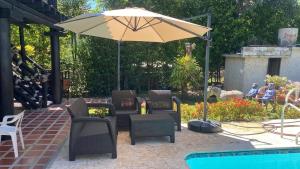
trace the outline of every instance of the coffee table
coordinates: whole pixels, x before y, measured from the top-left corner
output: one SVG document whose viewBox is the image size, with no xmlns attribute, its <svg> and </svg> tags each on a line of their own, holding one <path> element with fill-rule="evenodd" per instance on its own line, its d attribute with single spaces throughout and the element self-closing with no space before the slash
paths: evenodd
<svg viewBox="0 0 300 169">
<path fill-rule="evenodd" d="M 170 115 L 166 114 L 148 114 L 144 115 L 134 114 L 135 115 L 130 115 L 130 130 L 131 144 L 135 146 L 135 141 L 137 137 L 152 137 L 169 136 L 170 138 L 170 142 L 173 143 L 175 142 L 175 137 L 174 120 Z"/>
</svg>

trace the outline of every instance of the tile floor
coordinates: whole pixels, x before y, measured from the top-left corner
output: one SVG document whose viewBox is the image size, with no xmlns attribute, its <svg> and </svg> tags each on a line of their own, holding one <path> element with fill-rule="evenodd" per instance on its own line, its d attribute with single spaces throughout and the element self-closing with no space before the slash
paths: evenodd
<svg viewBox="0 0 300 169">
<path fill-rule="evenodd" d="M 22 128 L 25 145 L 25 149 L 23 151 L 19 143 L 19 157 L 15 159 L 11 141 L 9 140 L 0 142 L 0 169 L 11 169 L 11 168 L 15 169 L 19 168 L 26 169 L 34 169 L 45 168 L 53 157 L 57 154 L 59 149 L 69 134 L 70 122 L 69 116 L 65 109 L 64 104 L 60 105 L 52 106 L 46 109 L 42 109 L 31 111 L 26 111 L 22 125 Z"/>
</svg>

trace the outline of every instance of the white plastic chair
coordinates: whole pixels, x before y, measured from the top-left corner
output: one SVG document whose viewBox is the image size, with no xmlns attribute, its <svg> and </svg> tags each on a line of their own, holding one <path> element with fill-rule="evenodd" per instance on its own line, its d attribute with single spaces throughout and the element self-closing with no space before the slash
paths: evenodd
<svg viewBox="0 0 300 169">
<path fill-rule="evenodd" d="M 2 122 L 0 122 L 0 141 L 1 143 L 1 139 L 2 135 L 6 135 L 11 136 L 11 140 L 12 140 L 15 157 L 16 158 L 18 157 L 18 153 L 17 138 L 17 133 L 19 133 L 20 138 L 23 150 L 25 148 L 24 143 L 21 127 L 22 119 L 23 121 L 24 112 L 22 112 L 17 115 L 8 115 L 4 117 Z M 11 126 L 7 124 L 15 124 L 15 126 Z M 11 119 L 10 121 L 8 120 Z"/>
</svg>

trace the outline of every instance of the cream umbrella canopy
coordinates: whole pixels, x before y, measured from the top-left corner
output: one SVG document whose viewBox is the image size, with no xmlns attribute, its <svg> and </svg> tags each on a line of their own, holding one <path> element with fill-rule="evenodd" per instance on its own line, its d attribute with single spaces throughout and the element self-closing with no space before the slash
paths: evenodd
<svg viewBox="0 0 300 169">
<path fill-rule="evenodd" d="M 207 40 L 206 53 L 204 99 L 205 106 L 204 107 L 204 115 L 203 120 L 206 126 L 207 112 L 207 97 L 208 75 L 208 64 L 210 40 L 210 19 L 207 27 L 199 25 L 193 23 L 163 15 L 146 10 L 142 8 L 125 8 L 123 9 L 113 10 L 95 14 L 84 14 L 56 24 L 56 26 L 69 30 L 78 34 L 87 35 L 111 39 L 118 41 L 118 90 L 120 90 L 120 41 L 132 41 L 155 42 L 165 43 L 171 41 L 197 37 Z M 210 14 L 206 16 L 210 18 Z"/>
<path fill-rule="evenodd" d="M 160 42 L 162 43 L 182 39 L 197 37 L 201 37 L 208 32 L 210 28 L 188 22 L 181 20 L 156 13 L 146 10 L 142 8 L 126 8 L 122 9 L 107 11 L 96 14 L 83 14 L 60 23 L 56 24 L 58 26 L 76 33 L 79 34 L 94 36 L 99 37 L 121 41 L 133 41 L 156 42 Z"/>
</svg>

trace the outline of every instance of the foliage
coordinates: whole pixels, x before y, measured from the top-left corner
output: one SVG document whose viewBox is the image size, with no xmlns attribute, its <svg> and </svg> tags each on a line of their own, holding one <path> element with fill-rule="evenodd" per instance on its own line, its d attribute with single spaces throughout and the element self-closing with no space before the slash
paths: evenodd
<svg viewBox="0 0 300 169">
<path fill-rule="evenodd" d="M 295 109 L 289 108 L 285 111 L 285 119 L 299 119 L 300 117 L 300 112 Z"/>
<path fill-rule="evenodd" d="M 93 108 L 95 107 L 90 107 L 89 110 L 89 115 L 97 117 L 102 117 L 102 118 L 108 115 L 109 115 L 109 109 L 107 108 L 101 108 L 97 107 Z"/>
<path fill-rule="evenodd" d="M 24 35 L 26 46 L 29 45 L 35 50 L 31 51 L 34 53 L 26 53 L 34 60 L 42 66 L 47 69 L 51 69 L 50 52 L 50 38 L 44 35 L 44 33 L 50 31 L 48 30 L 50 29 L 43 25 L 35 25 L 33 24 L 28 27 L 29 28 L 25 27 L 24 30 Z M 19 35 L 19 27 L 15 25 L 11 25 L 11 43 L 16 46 L 20 46 Z M 64 56 L 63 54 L 62 57 Z"/>
<path fill-rule="evenodd" d="M 242 99 L 232 99 L 230 100 L 217 102 L 208 104 L 208 112 L 209 119 L 216 120 L 224 122 L 225 121 L 242 121 L 261 120 L 265 119 L 267 116 L 262 105 L 255 101 L 246 100 Z M 196 105 L 187 105 L 183 104 L 181 109 L 182 113 L 182 118 L 186 121 L 194 118 L 198 118 L 203 116 L 203 102 L 199 103 L 194 104 Z"/>
<path fill-rule="evenodd" d="M 29 45 L 25 45 L 25 49 L 27 56 L 34 57 L 35 53 L 35 48 L 33 46 Z M 17 49 L 20 50 L 21 50 L 21 46 L 17 46 Z"/>
<path fill-rule="evenodd" d="M 196 119 L 200 117 L 200 115 L 198 111 L 196 110 L 196 106 L 194 105 L 185 104 L 181 104 L 181 116 L 182 120 L 186 122 L 191 119 Z"/>
<path fill-rule="evenodd" d="M 212 13 L 212 43 L 210 61 L 210 71 L 219 70 L 224 64 L 223 54 L 238 52 L 242 46 L 249 45 L 270 45 L 277 43 L 277 38 L 278 28 L 285 27 L 299 27 L 300 21 L 300 12 L 297 0 L 203 0 L 130 0 L 96 0 L 96 8 L 94 12 L 100 12 L 105 9 L 106 10 L 135 6 L 181 19 L 200 15 L 208 12 Z M 61 66 L 62 70 L 68 70 L 72 72 L 72 96 L 80 96 L 87 91 L 90 96 L 97 96 L 110 95 L 111 90 L 116 88 L 116 77 L 117 71 L 116 67 L 117 45 L 115 41 L 91 37 L 77 37 L 72 33 L 68 33 L 66 37 L 60 37 Z M 134 89 L 139 92 L 151 89 L 164 89 L 171 88 L 170 84 L 171 68 L 170 63 L 174 63 L 174 56 L 182 56 L 184 53 L 184 42 L 197 43 L 196 49 L 193 52 L 193 56 L 202 68 L 204 64 L 205 42 L 196 37 L 191 39 L 172 42 L 164 44 L 153 43 L 127 42 L 122 43 L 121 52 L 121 89 Z M 47 26 L 30 24 L 29 28 L 25 27 L 25 39 L 26 45 L 32 46 L 33 52 L 26 51 L 28 55 L 45 68 L 51 69 L 50 52 L 50 37 L 43 35 L 50 30 Z M 58 0 L 58 8 L 60 12 L 70 17 L 90 12 L 87 0 Z M 17 46 L 19 45 L 18 27 L 13 24 L 11 32 L 12 43 Z M 189 21 L 206 26 L 206 17 L 195 19 Z M 191 86 L 195 88 L 198 86 Z"/>
<path fill-rule="evenodd" d="M 278 89 L 281 87 L 287 86 L 286 85 L 288 81 L 287 77 L 276 76 L 276 75 L 274 76 L 266 75 L 266 77 L 265 81 L 268 83 L 274 83 L 276 89 Z"/>
<path fill-rule="evenodd" d="M 193 57 L 188 55 L 184 56 L 176 59 L 176 63 L 174 65 L 171 76 L 171 80 L 170 81 L 172 86 L 176 88 L 181 89 L 182 92 L 187 92 L 188 89 L 199 89 L 200 86 L 203 79 L 203 73 L 201 68 Z"/>
</svg>

